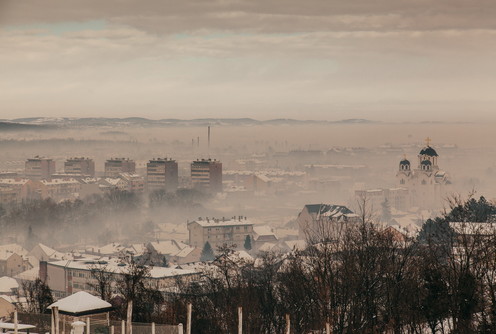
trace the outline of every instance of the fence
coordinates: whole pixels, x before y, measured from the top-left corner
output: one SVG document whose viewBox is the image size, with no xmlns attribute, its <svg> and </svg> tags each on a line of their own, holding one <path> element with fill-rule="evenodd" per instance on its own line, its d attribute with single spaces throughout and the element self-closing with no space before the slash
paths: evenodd
<svg viewBox="0 0 496 334">
<path fill-rule="evenodd" d="M 93 316 L 89 316 L 90 322 L 90 334 L 110 334 L 110 325 L 114 327 L 114 334 L 122 334 L 122 321 L 110 320 L 109 326 L 105 315 L 95 315 Z M 43 333 L 50 333 L 51 325 L 51 314 L 39 314 L 19 313 L 18 318 L 20 323 L 36 325 L 36 327 L 32 332 Z M 183 334 L 182 325 L 177 325 L 155 324 L 155 334 Z M 70 334 L 72 328 L 71 324 L 75 319 L 74 317 L 61 315 L 59 326 L 60 330 L 60 334 Z M 133 334 L 152 334 L 152 323 L 137 323 L 133 322 L 132 327 Z M 79 320 L 86 322 L 86 317 L 80 317 Z"/>
</svg>

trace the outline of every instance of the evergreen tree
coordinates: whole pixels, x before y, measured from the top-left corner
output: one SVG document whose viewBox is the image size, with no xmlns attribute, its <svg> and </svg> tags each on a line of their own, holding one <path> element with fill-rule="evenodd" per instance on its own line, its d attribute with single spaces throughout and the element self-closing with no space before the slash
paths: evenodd
<svg viewBox="0 0 496 334">
<path fill-rule="evenodd" d="M 251 238 L 249 235 L 246 235 L 245 242 L 244 241 L 244 246 L 245 250 L 249 250 L 248 251 L 252 249 Z"/>
<path fill-rule="evenodd" d="M 391 221 L 392 217 L 391 212 L 391 208 L 388 200 L 387 198 L 381 203 L 382 211 L 382 221 L 388 223 Z"/>
<path fill-rule="evenodd" d="M 417 239 L 420 243 L 425 244 L 429 243 L 438 244 L 450 244 L 454 237 L 454 232 L 447 221 L 438 217 L 433 220 L 429 219 L 423 224 L 421 229 L 418 234 Z"/>
<path fill-rule="evenodd" d="M 207 241 L 204 246 L 201 254 L 200 261 L 210 261 L 214 260 L 215 256 L 214 255 L 213 250 L 209 242 Z"/>
</svg>

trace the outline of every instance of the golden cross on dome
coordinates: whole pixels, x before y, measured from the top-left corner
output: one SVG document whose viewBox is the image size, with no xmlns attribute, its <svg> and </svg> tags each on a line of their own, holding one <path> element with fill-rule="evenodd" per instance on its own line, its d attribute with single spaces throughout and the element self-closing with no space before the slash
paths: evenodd
<svg viewBox="0 0 496 334">
<path fill-rule="evenodd" d="M 404 159 L 406 160 L 407 159 L 407 155 L 405 154 L 403 154 Z"/>
<path fill-rule="evenodd" d="M 428 137 L 425 139 L 426 145 L 430 147 L 430 144 L 432 140 Z"/>
</svg>

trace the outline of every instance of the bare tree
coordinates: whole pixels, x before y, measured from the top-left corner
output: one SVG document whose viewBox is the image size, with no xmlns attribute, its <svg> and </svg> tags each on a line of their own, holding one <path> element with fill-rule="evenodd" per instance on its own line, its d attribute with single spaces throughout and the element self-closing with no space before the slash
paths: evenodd
<svg viewBox="0 0 496 334">
<path fill-rule="evenodd" d="M 45 282 L 38 278 L 34 281 L 24 281 L 21 285 L 22 289 L 22 293 L 26 298 L 27 307 L 26 311 L 30 313 L 44 313 L 49 305 L 54 302 L 51 290 Z"/>
<path fill-rule="evenodd" d="M 127 334 L 132 334 L 133 307 L 133 302 L 139 298 L 147 288 L 146 285 L 146 280 L 150 275 L 150 267 L 143 265 L 139 265 L 132 256 L 128 256 L 126 263 L 126 270 L 120 273 L 120 278 L 118 279 L 117 286 L 119 291 L 127 302 Z"/>
<path fill-rule="evenodd" d="M 112 292 L 113 288 L 112 283 L 115 282 L 115 275 L 113 271 L 109 268 L 108 264 L 103 262 L 90 266 L 91 277 L 96 281 L 89 283 L 90 287 L 96 291 L 102 299 L 106 301 L 110 301 L 112 296 Z"/>
</svg>

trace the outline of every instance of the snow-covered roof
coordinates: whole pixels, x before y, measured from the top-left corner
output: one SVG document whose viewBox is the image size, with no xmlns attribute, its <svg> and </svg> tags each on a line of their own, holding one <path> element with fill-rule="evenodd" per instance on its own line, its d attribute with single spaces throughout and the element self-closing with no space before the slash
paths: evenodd
<svg viewBox="0 0 496 334">
<path fill-rule="evenodd" d="M 17 178 L 13 179 L 0 179 L 0 184 L 15 185 L 23 185 L 30 181 L 29 179 L 22 179 Z"/>
<path fill-rule="evenodd" d="M 0 299 L 1 298 L 12 304 L 16 303 L 17 305 L 21 304 L 24 306 L 27 302 L 27 301 L 26 297 L 19 297 L 15 295 L 0 295 Z"/>
<path fill-rule="evenodd" d="M 45 185 L 50 186 L 50 185 L 67 184 L 79 184 L 79 183 L 76 179 L 70 178 L 72 179 L 59 179 L 45 180 L 41 180 L 40 182 Z"/>
<path fill-rule="evenodd" d="M 142 243 L 136 243 L 138 244 L 133 244 L 125 249 L 125 251 L 135 255 L 142 255 L 148 252 L 148 249 L 146 248 L 146 244 Z"/>
<path fill-rule="evenodd" d="M 15 324 L 13 323 L 8 323 L 0 322 L 0 328 L 3 329 L 7 329 L 14 330 L 15 328 Z M 17 329 L 19 330 L 23 330 L 35 328 L 37 326 L 26 324 L 17 324 Z"/>
<path fill-rule="evenodd" d="M 150 271 L 150 275 L 153 277 L 171 277 L 183 275 L 193 274 L 197 273 L 197 271 L 192 269 L 179 269 L 175 267 L 152 267 Z"/>
<path fill-rule="evenodd" d="M 274 243 L 266 242 L 258 248 L 258 251 L 266 252 L 270 252 L 271 251 L 275 248 L 277 247 L 277 243 Z"/>
<path fill-rule="evenodd" d="M 125 249 L 126 247 L 118 243 L 113 242 L 113 243 L 108 244 L 101 247 L 95 247 L 87 248 L 87 251 L 92 253 L 96 253 L 106 255 L 114 255 L 119 253 Z"/>
<path fill-rule="evenodd" d="M 253 227 L 253 231 L 258 235 L 275 235 L 275 234 L 273 230 L 270 226 L 264 225 L 256 225 Z"/>
<path fill-rule="evenodd" d="M 161 240 L 163 241 L 152 242 L 148 243 L 159 253 L 165 255 L 172 255 L 177 253 L 189 245 L 187 245 L 181 242 L 178 242 L 174 240 Z"/>
<path fill-rule="evenodd" d="M 46 254 L 50 257 L 50 255 L 56 252 L 57 251 L 53 249 L 48 246 L 45 245 L 41 243 L 40 242 L 37 246 Z"/>
<path fill-rule="evenodd" d="M 10 277 L 4 276 L 0 278 L 0 293 L 4 294 L 5 293 L 12 293 L 12 289 L 18 289 L 19 287 L 19 285 L 15 279 Z"/>
<path fill-rule="evenodd" d="M 128 270 L 128 265 L 114 258 L 103 258 L 103 257 L 98 260 L 89 260 L 87 259 L 79 261 L 78 260 L 68 261 L 60 261 L 50 262 L 47 264 L 60 267 L 64 267 L 68 269 L 91 271 L 92 268 L 97 267 L 101 265 L 105 266 L 108 271 L 117 274 L 124 273 Z M 162 267 L 150 267 L 150 278 L 155 279 L 159 279 L 176 276 L 192 274 L 196 272 L 183 270 L 175 267 L 170 267 L 166 268 Z"/>
<path fill-rule="evenodd" d="M 76 315 L 80 315 L 100 313 L 109 311 L 112 307 L 111 304 L 103 300 L 84 291 L 80 291 L 58 301 L 50 305 L 48 308 L 51 309 L 54 307 L 58 307 L 60 313 L 67 314 Z"/>
<path fill-rule="evenodd" d="M 27 256 L 29 252 L 20 245 L 16 244 L 8 244 L 6 245 L 1 245 L 0 248 L 0 252 L 16 253 L 17 254 L 23 256 Z"/>
<path fill-rule="evenodd" d="M 287 246 L 291 249 L 299 250 L 303 250 L 306 248 L 307 244 L 305 240 L 301 240 L 301 239 L 299 240 L 286 240 L 285 242 Z"/>
<path fill-rule="evenodd" d="M 124 184 L 124 181 L 122 179 L 118 178 L 105 178 L 104 181 L 108 184 L 113 186 L 117 186 L 119 184 Z"/>
<path fill-rule="evenodd" d="M 39 278 L 39 266 L 36 266 L 31 269 L 27 270 L 16 275 L 14 278 L 17 279 L 25 281 L 33 281 Z"/>
<path fill-rule="evenodd" d="M 179 257 L 185 257 L 190 254 L 190 253 L 196 249 L 195 247 L 188 246 L 177 252 L 179 253 L 174 254 L 174 256 Z"/>
<path fill-rule="evenodd" d="M 311 204 L 305 206 L 310 214 L 315 214 L 319 217 L 327 217 L 337 219 L 341 217 L 358 217 L 358 215 L 354 214 L 351 210 L 344 206 L 340 205 L 318 204 Z"/>
<path fill-rule="evenodd" d="M 241 250 L 240 251 L 236 251 L 229 255 L 229 258 L 234 261 L 242 260 L 250 262 L 254 260 L 254 258 L 249 254 L 245 251 Z"/>
<path fill-rule="evenodd" d="M 254 224 L 250 221 L 245 219 L 239 220 L 224 220 L 224 221 L 217 219 L 213 219 L 205 220 L 207 219 L 204 219 L 200 220 L 196 220 L 188 223 L 188 225 L 194 223 L 196 223 L 203 227 L 216 227 L 237 226 L 252 225 Z"/>
</svg>

